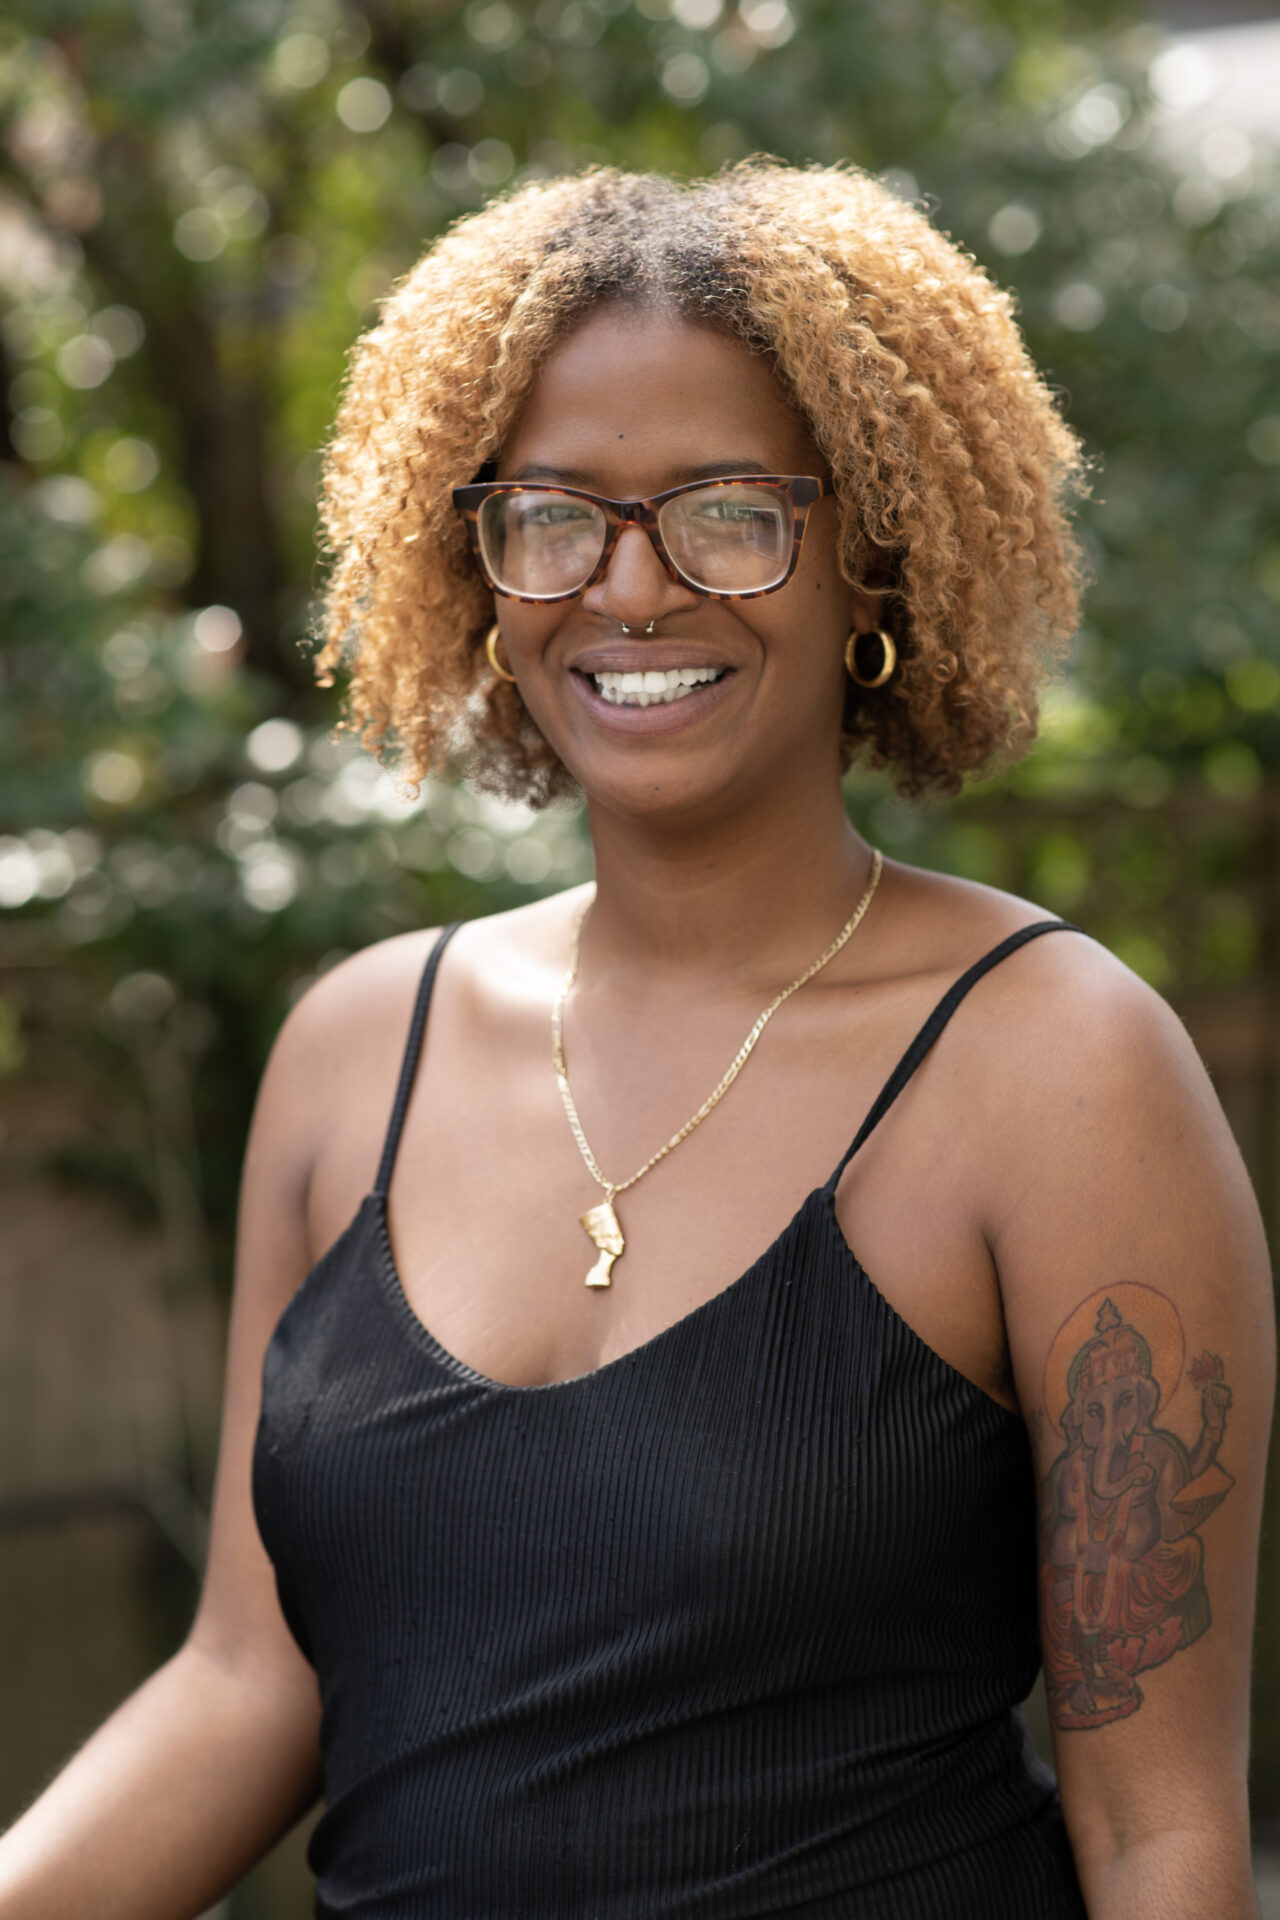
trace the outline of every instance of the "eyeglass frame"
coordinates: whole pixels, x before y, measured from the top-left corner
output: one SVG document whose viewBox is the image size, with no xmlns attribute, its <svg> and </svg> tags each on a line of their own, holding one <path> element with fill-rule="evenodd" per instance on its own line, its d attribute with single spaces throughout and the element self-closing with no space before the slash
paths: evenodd
<svg viewBox="0 0 1280 1920">
<path fill-rule="evenodd" d="M 489 481 L 454 487 L 451 502 L 463 521 L 479 571 L 487 586 L 497 595 L 523 604 L 546 605 L 575 599 L 603 577 L 615 551 L 622 531 L 630 525 L 644 529 L 658 558 L 670 576 L 700 596 L 725 601 L 747 600 L 771 594 L 790 582 L 799 560 L 810 508 L 821 498 L 835 493 L 832 483 L 816 477 L 742 474 L 688 482 L 646 499 L 616 500 L 580 488 L 535 482 Z M 765 587 L 730 592 L 707 588 L 689 579 L 672 559 L 659 529 L 659 511 L 666 503 L 684 494 L 743 484 L 759 485 L 787 494 L 793 510 L 792 552 L 782 577 Z M 600 557 L 588 577 L 572 590 L 548 595 L 519 594 L 496 583 L 483 556 L 479 526 L 480 511 L 485 500 L 494 494 L 516 494 L 529 492 L 546 493 L 586 500 L 603 510 L 606 522 L 605 537 Z"/>
</svg>

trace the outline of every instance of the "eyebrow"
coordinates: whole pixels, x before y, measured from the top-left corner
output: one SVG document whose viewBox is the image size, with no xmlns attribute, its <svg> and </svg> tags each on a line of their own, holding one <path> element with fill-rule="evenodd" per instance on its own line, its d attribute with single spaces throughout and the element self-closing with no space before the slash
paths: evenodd
<svg viewBox="0 0 1280 1920">
<path fill-rule="evenodd" d="M 768 474 L 775 470 L 758 460 L 745 458 L 673 468 L 672 486 L 702 479 L 708 480 L 751 473 Z M 509 476 L 512 482 L 524 484 L 543 482 L 549 485 L 570 486 L 595 491 L 591 484 L 592 476 L 580 469 L 528 463 Z"/>
</svg>

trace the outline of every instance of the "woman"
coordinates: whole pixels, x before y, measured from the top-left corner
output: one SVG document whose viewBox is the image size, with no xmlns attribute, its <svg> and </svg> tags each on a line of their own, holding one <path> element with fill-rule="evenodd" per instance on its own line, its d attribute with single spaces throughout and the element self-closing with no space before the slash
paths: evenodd
<svg viewBox="0 0 1280 1920">
<path fill-rule="evenodd" d="M 1251 1601 L 1272 1371 L 1267 1259 L 1245 1175 L 1204 1073 L 1171 1012 L 1106 952 L 1018 898 L 882 860 L 847 824 L 840 773 L 859 752 L 911 791 L 948 789 L 1031 737 L 1037 676 L 1075 619 L 1075 551 L 1064 518 L 1078 451 L 1022 351 L 1004 298 L 920 217 L 860 174 L 752 163 L 692 188 L 608 171 L 523 189 L 457 226 L 405 281 L 358 352 L 327 469 L 328 672 L 352 644 L 353 718 L 375 745 L 395 737 L 413 773 L 460 753 L 479 783 L 538 800 L 580 786 L 595 846 L 596 884 L 462 929 L 391 939 L 328 974 L 288 1019 L 267 1072 L 250 1145 L 209 1577 L 187 1646 L 94 1739 L 0 1848 L 0 1915 L 176 1920 L 215 1899 L 325 1790 L 312 1856 L 321 1915 L 410 1916 L 1186 1916 L 1252 1914 L 1244 1775 Z M 1038 1606 L 1062 1795 L 1027 1748 L 1017 1710 L 1039 1663 Z"/>
</svg>

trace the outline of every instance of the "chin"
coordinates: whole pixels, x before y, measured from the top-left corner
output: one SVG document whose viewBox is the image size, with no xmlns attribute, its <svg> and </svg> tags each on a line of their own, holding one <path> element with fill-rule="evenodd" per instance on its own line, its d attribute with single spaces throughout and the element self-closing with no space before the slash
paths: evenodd
<svg viewBox="0 0 1280 1920">
<path fill-rule="evenodd" d="M 581 766 L 572 769 L 591 809 L 643 821 L 695 824 L 700 820 L 722 819 L 726 809 L 750 804 L 759 782 L 752 779 L 753 763 L 748 759 L 735 759 L 734 765 L 726 765 L 716 755 L 667 755 L 636 756 L 627 764 L 618 764 L 618 756 L 584 756 Z"/>
<path fill-rule="evenodd" d="M 640 819 L 683 816 L 713 807 L 723 791 L 720 786 L 705 779 L 658 772 L 654 770 L 621 777 L 593 769 L 579 781 L 589 808 Z"/>
</svg>

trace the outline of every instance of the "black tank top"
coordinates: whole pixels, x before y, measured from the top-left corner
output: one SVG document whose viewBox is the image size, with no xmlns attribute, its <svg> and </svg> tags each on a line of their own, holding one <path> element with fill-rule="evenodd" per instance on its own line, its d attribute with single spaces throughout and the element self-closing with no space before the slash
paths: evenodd
<svg viewBox="0 0 1280 1920">
<path fill-rule="evenodd" d="M 495 1383 L 448 1354 L 411 1310 L 396 1273 L 386 1227 L 386 1197 L 444 935 L 423 974 L 376 1188 L 286 1308 L 267 1351 L 253 1478 L 256 1513 L 289 1624 L 320 1678 L 326 1807 L 309 1848 L 322 1920 L 748 1920 L 1084 1920 L 1052 1776 L 1034 1756 L 1018 1708 L 1038 1673 L 1033 1471 L 1024 1424 L 951 1367 L 907 1326 L 857 1263 L 834 1217 L 836 1182 L 979 978 L 1028 940 L 1066 924 L 1049 920 L 1006 938 L 953 985 L 907 1051 L 838 1167 L 741 1278 L 633 1351 L 581 1377 L 530 1387 Z"/>
</svg>

